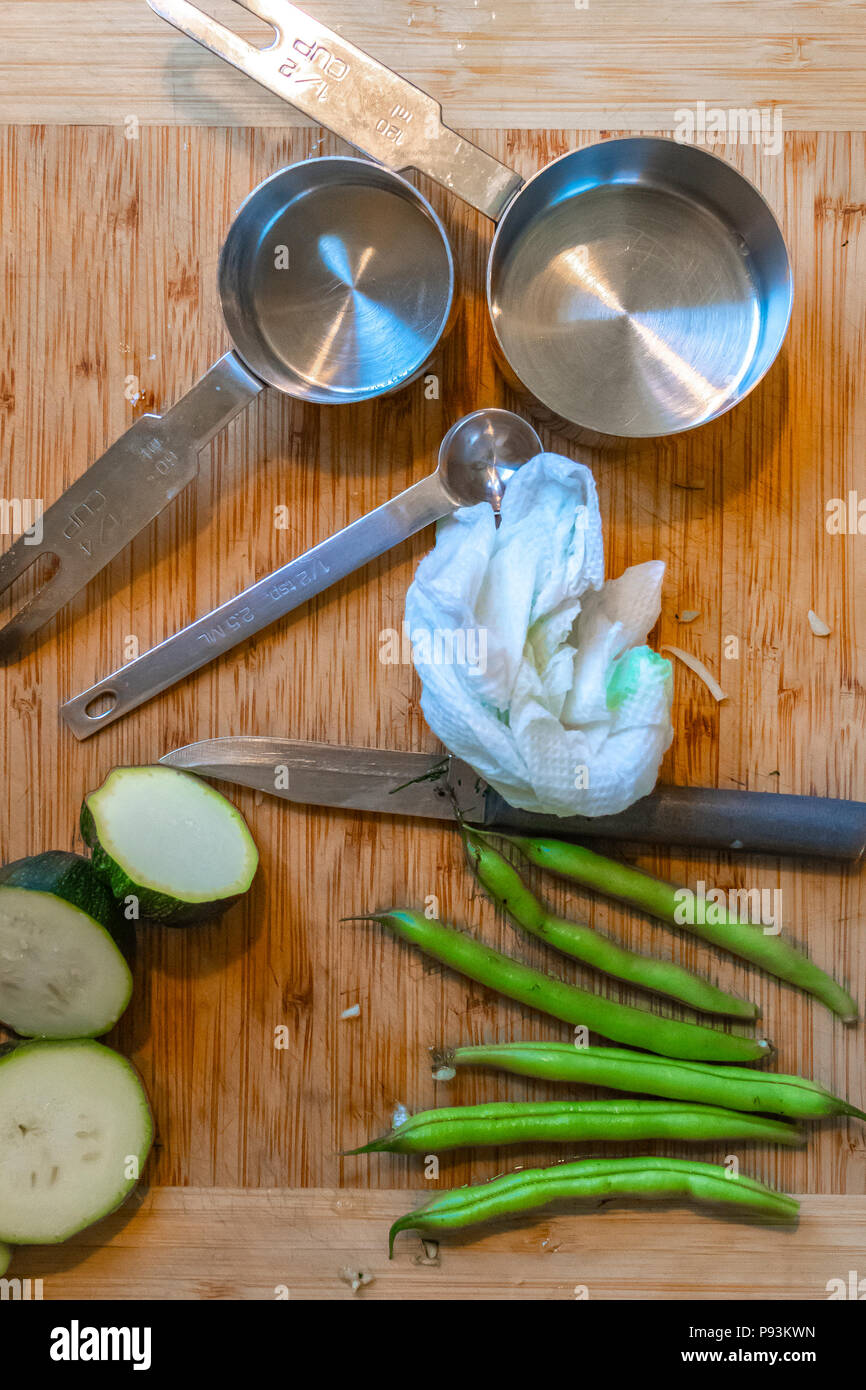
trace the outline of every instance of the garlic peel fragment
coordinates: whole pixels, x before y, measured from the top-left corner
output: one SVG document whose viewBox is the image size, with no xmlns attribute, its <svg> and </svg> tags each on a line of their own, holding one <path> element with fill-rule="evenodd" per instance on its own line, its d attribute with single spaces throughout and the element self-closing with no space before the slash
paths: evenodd
<svg viewBox="0 0 866 1390">
<path fill-rule="evenodd" d="M 706 666 L 700 659 L 678 647 L 671 645 L 662 645 L 660 650 L 677 658 L 702 680 L 713 697 L 718 702 L 724 701 L 727 697 L 718 682 Z"/>
<path fill-rule="evenodd" d="M 825 637 L 831 634 L 831 629 L 811 608 L 808 612 L 808 621 L 813 634 L 819 637 Z"/>
</svg>

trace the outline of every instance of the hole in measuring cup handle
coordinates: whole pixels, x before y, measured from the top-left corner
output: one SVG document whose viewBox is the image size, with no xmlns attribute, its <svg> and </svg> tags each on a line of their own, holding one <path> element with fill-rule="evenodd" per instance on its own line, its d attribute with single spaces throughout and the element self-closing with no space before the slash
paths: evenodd
<svg viewBox="0 0 866 1390">
<path fill-rule="evenodd" d="M 83 712 L 87 718 L 95 721 L 103 718 L 114 710 L 118 701 L 118 696 L 116 691 L 108 689 L 97 693 L 86 705 Z"/>
<path fill-rule="evenodd" d="M 248 43 L 257 50 L 263 51 L 276 46 L 281 36 L 276 23 L 265 19 L 259 15 L 243 0 L 196 0 L 196 8 L 209 18 L 214 20 Z"/>
</svg>

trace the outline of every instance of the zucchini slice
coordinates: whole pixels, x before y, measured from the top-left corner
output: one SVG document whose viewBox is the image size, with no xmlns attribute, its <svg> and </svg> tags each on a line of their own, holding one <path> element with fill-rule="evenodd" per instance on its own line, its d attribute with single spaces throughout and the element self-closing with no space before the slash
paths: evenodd
<svg viewBox="0 0 866 1390">
<path fill-rule="evenodd" d="M 135 934 L 89 860 L 71 853 L 52 851 L 0 867 L 0 1021 L 22 1036 L 64 1039 L 99 1036 L 111 1030 L 130 1002 L 133 979 L 122 950 L 129 950 Z"/>
<path fill-rule="evenodd" d="M 230 802 L 206 782 L 193 775 L 165 766 L 115 768 L 100 787 L 86 796 L 81 813 L 81 833 L 92 851 L 95 868 L 106 878 L 116 898 L 137 897 L 141 915 L 172 925 L 183 925 L 216 917 L 249 889 L 258 865 L 258 851 L 243 817 Z"/>
<path fill-rule="evenodd" d="M 17 1044 L 0 1056 L 0 1241 L 12 1244 L 50 1244 L 62 1242 L 115 1210 L 133 1191 L 151 1146 L 154 1129 L 147 1098 L 137 1072 L 125 1058 L 91 1039 L 60 1042 L 42 1041 Z"/>
</svg>

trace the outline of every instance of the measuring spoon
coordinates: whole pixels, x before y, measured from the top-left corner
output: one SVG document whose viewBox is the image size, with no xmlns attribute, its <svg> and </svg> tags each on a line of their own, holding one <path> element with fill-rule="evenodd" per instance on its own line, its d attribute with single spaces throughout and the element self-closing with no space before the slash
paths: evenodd
<svg viewBox="0 0 866 1390">
<path fill-rule="evenodd" d="M 441 443 L 435 472 L 253 585 L 61 706 L 62 717 L 78 739 L 85 739 L 254 634 L 421 529 L 462 507 L 488 501 L 498 515 L 508 476 L 543 449 L 536 431 L 520 417 L 505 409 L 489 408 L 470 413 L 451 427 Z"/>
</svg>

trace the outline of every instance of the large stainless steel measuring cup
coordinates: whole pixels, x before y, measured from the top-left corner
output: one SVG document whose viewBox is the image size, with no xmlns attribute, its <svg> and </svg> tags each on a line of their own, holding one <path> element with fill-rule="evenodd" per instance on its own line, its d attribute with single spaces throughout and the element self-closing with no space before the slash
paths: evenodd
<svg viewBox="0 0 866 1390">
<path fill-rule="evenodd" d="M 448 322 L 454 287 L 453 259 L 445 231 L 429 203 L 406 180 L 363 159 L 337 157 L 308 160 L 286 167 L 260 184 L 242 205 L 228 232 L 219 260 L 219 290 L 224 319 L 236 348 L 217 361 L 193 388 L 164 415 L 142 415 L 44 514 L 41 544 L 23 535 L 0 559 L 0 594 L 41 557 L 53 557 L 54 573 L 0 633 L 0 657 L 9 657 L 148 523 L 197 475 L 199 451 L 268 385 L 300 399 L 326 404 L 358 402 L 392 392 L 420 374 Z"/>
<path fill-rule="evenodd" d="M 439 103 L 285 0 L 237 0 L 277 31 L 271 47 L 257 49 L 186 0 L 147 0 L 152 9 L 189 36 L 391 170 L 414 168 L 430 176 L 498 223 L 487 264 L 487 299 L 495 340 L 509 377 L 543 405 L 548 420 L 596 442 L 658 436 L 688 429 L 726 412 L 754 387 L 772 363 L 785 336 L 791 307 L 792 278 L 782 233 L 764 198 L 737 170 L 714 155 L 671 140 L 627 137 L 567 153 L 527 181 L 443 124 Z"/>
<path fill-rule="evenodd" d="M 543 450 L 540 439 L 527 421 L 509 411 L 491 407 L 471 413 L 454 424 L 441 442 L 436 471 L 258 582 L 61 706 L 61 715 L 78 739 L 87 738 L 181 679 L 290 612 L 396 544 L 462 506 L 488 501 L 497 513 L 510 474 Z"/>
</svg>

